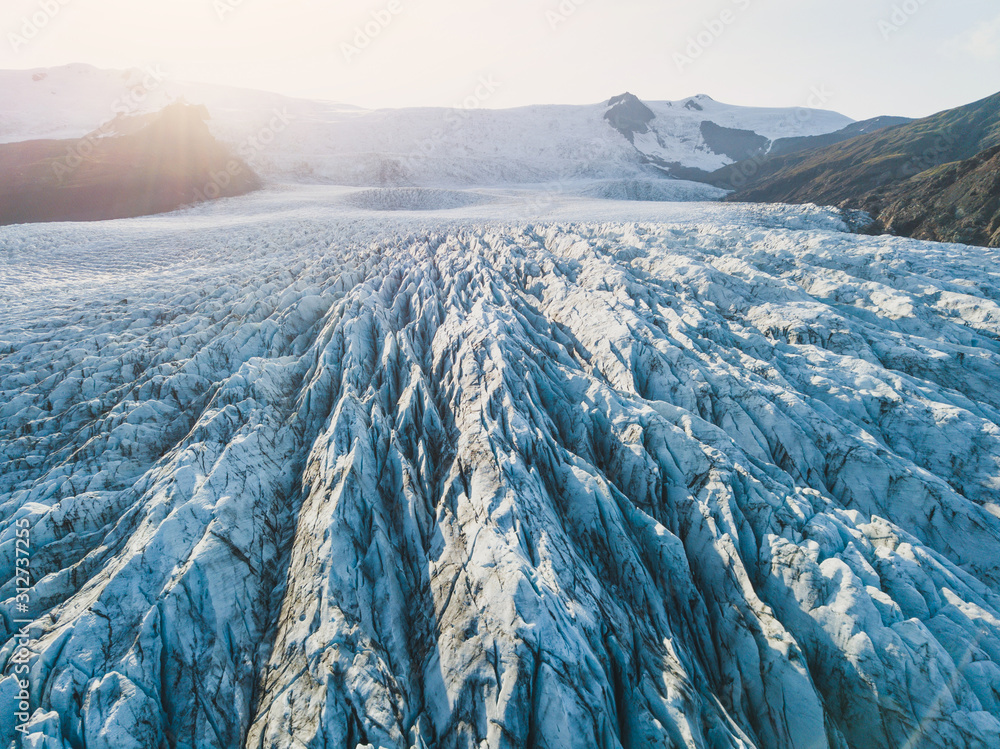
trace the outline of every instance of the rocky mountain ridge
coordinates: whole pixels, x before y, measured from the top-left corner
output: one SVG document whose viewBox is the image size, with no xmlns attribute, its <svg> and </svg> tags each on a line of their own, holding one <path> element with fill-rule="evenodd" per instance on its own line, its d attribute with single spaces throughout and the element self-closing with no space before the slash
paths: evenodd
<svg viewBox="0 0 1000 749">
<path fill-rule="evenodd" d="M 864 134 L 833 145 L 730 165 L 710 176 L 711 184 L 738 188 L 730 200 L 822 204 L 869 211 L 874 219 L 870 231 L 890 231 L 921 238 L 997 246 L 996 218 L 1000 196 L 995 149 L 1000 146 L 1000 93 L 974 103 L 915 121 Z"/>
</svg>

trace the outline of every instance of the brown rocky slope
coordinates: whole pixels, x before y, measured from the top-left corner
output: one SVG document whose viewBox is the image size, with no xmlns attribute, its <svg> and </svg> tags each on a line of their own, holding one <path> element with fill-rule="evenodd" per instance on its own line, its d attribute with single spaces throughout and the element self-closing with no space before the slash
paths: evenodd
<svg viewBox="0 0 1000 749">
<path fill-rule="evenodd" d="M 177 103 L 148 118 L 132 133 L 109 136 L 90 136 L 77 140 L 41 140 L 0 145 L 0 225 L 55 221 L 86 221 L 124 218 L 170 211 L 187 204 L 215 198 L 245 194 L 261 187 L 260 179 L 248 165 L 213 138 L 205 122 L 208 117 L 206 108 Z"/>
</svg>

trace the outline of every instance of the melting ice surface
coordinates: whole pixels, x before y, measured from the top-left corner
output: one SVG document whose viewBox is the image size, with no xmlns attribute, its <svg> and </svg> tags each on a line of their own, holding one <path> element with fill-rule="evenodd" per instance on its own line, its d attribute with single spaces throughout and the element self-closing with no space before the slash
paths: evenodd
<svg viewBox="0 0 1000 749">
<path fill-rule="evenodd" d="M 471 195 L 362 192 L 317 187 L 280 189 L 166 216 L 109 223 L 0 228 L 0 593 L 5 617 L 0 634 L 0 745 L 16 739 L 17 685 L 13 671 L 16 523 L 31 526 L 31 717 L 22 746 L 54 748 L 548 747 L 799 747 L 1000 747 L 1000 252 L 849 233 L 834 212 L 811 208 L 615 202 L 528 191 Z"/>
</svg>

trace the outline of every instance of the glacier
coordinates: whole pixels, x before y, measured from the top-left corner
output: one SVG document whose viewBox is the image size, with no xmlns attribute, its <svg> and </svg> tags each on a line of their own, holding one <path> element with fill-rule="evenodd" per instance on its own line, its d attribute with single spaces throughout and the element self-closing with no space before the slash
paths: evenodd
<svg viewBox="0 0 1000 749">
<path fill-rule="evenodd" d="M 284 748 L 785 747 L 997 747 L 1000 739 L 1000 252 L 851 233 L 837 211 L 810 207 L 604 201 L 563 192 L 391 193 L 288 186 L 163 216 L 107 223 L 0 228 L 0 744 L 49 749 Z M 15 540 L 18 523 L 31 526 L 30 721 L 17 725 Z"/>
</svg>

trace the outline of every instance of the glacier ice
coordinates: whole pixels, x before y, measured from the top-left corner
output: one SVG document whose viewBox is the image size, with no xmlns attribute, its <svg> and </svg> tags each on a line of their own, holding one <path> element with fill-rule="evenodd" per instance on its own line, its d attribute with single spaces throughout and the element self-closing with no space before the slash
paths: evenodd
<svg viewBox="0 0 1000 749">
<path fill-rule="evenodd" d="M 995 250 L 849 235 L 835 213 L 809 208 L 571 205 L 543 221 L 520 221 L 490 203 L 455 218 L 285 204 L 267 194 L 244 200 L 255 210 L 224 218 L 210 206 L 185 215 L 83 226 L 11 227 L 0 231 L 0 576 L 4 615 L 0 654 L 0 744 L 16 740 L 12 680 L 15 523 L 26 518 L 32 527 L 31 719 L 22 746 L 90 749 L 144 747 L 584 747 L 984 747 L 1000 746 L 1000 258 Z"/>
</svg>

